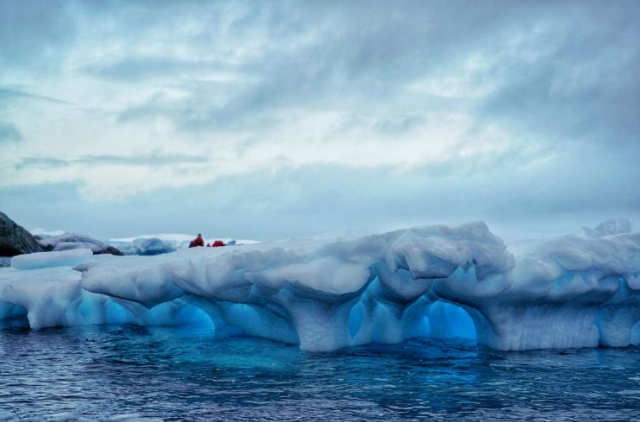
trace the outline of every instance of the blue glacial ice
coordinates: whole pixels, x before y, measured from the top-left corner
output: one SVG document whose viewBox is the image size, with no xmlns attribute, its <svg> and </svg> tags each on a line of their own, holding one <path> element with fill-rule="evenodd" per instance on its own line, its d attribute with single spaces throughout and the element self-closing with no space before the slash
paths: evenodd
<svg viewBox="0 0 640 422">
<path fill-rule="evenodd" d="M 424 226 L 345 241 L 292 241 L 257 244 L 228 248 L 195 248 L 153 257 L 91 255 L 88 250 L 79 262 L 69 262 L 68 252 L 48 252 L 45 260 L 37 254 L 12 258 L 12 268 L 0 269 L 0 319 L 25 318 L 32 329 L 60 326 L 126 323 L 148 325 L 210 324 L 217 328 L 298 345 L 306 351 L 326 351 L 374 342 L 395 343 L 417 336 L 477 338 L 478 343 L 500 350 L 610 346 L 621 347 L 640 343 L 640 232 L 593 237 L 569 235 L 552 239 L 519 243 L 509 251 L 503 241 L 480 222 L 454 226 Z"/>
</svg>

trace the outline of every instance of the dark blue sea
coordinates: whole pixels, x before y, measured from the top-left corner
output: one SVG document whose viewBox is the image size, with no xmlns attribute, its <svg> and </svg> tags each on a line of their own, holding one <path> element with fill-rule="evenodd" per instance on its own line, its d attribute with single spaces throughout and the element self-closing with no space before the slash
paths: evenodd
<svg viewBox="0 0 640 422">
<path fill-rule="evenodd" d="M 394 345 L 377 345 L 347 349 L 327 354 L 303 353 L 296 347 L 250 338 L 225 336 L 208 329 L 184 328 L 147 328 L 127 326 L 54 329 L 37 332 L 13 328 L 0 330 L 0 420 L 67 421 L 193 421 L 238 420 L 313 421 L 430 420 L 482 421 L 492 420 L 601 421 L 640 420 L 640 349 L 592 349 L 503 353 L 479 348 L 474 341 L 425 339 Z"/>
</svg>

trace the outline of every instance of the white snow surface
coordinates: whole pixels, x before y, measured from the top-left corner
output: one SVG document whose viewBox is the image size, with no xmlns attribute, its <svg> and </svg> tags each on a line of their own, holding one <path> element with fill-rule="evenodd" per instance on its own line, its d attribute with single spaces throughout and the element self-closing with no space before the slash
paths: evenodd
<svg viewBox="0 0 640 422">
<path fill-rule="evenodd" d="M 110 245 L 86 235 L 66 232 L 58 235 L 51 235 L 41 234 L 38 241 L 44 248 L 52 248 L 53 251 L 63 251 L 77 249 L 89 249 L 96 253 L 105 253 Z"/>
<path fill-rule="evenodd" d="M 75 266 L 87 262 L 93 258 L 93 252 L 91 249 L 74 249 L 70 250 L 53 252 L 42 252 L 15 256 L 11 258 L 11 267 L 20 270 L 30 270 L 56 267 Z"/>
<path fill-rule="evenodd" d="M 217 329 L 235 329 L 239 333 L 291 343 L 309 351 L 325 351 L 372 342 L 396 343 L 416 336 L 448 337 L 453 336 L 475 337 L 479 343 L 500 350 L 610 346 L 619 347 L 640 343 L 640 232 L 593 237 L 573 235 L 517 244 L 514 256 L 483 222 L 454 226 L 424 226 L 345 241 L 300 240 L 218 248 L 194 248 L 152 257 L 94 257 L 75 267 L 49 268 L 25 271 L 0 268 L 0 318 L 10 319 L 25 314 L 31 328 L 102 323 L 134 323 L 144 325 L 211 324 Z M 22 268 L 43 268 L 40 261 Z"/>
<path fill-rule="evenodd" d="M 583 227 L 586 236 L 591 237 L 599 237 L 619 234 L 626 233 L 631 233 L 633 225 L 630 220 L 623 218 L 619 218 L 615 219 L 610 219 L 605 221 L 601 223 L 597 226 L 593 228 Z"/>
</svg>

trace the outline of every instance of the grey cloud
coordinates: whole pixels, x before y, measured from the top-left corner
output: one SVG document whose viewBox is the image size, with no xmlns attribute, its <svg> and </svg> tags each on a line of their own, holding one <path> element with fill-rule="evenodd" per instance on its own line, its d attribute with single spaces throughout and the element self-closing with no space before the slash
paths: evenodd
<svg viewBox="0 0 640 422">
<path fill-rule="evenodd" d="M 58 104 L 68 105 L 72 105 L 72 103 L 64 100 L 47 96 L 29 93 L 21 87 L 5 86 L 0 85 L 0 107 L 13 102 L 23 100 L 40 101 Z"/>
<path fill-rule="evenodd" d="M 116 203 L 87 202 L 76 195 L 77 184 L 26 186 L 0 189 L 0 203 L 22 217 L 26 225 L 79 231 L 102 237 L 114 237 L 156 232 L 206 233 L 217 236 L 265 239 L 308 236 L 328 231 L 364 233 L 420 224 L 453 223 L 470 220 L 485 220 L 499 233 L 502 224 L 513 224 L 528 232 L 544 231 L 549 224 L 561 222 L 565 230 L 579 230 L 584 225 L 594 225 L 612 215 L 639 220 L 640 197 L 627 183 L 628 173 L 604 178 L 608 171 L 605 167 L 595 174 L 576 157 L 563 169 L 554 167 L 538 170 L 500 169 L 487 173 L 479 172 L 470 177 L 462 177 L 458 174 L 434 175 L 420 168 L 400 175 L 389 168 L 350 169 L 339 166 L 312 166 L 275 172 L 264 171 L 228 176 L 202 186 L 187 186 L 140 194 Z M 31 210 L 44 203 L 48 204 L 46 215 Z M 104 215 L 108 213 L 109 225 L 101 225 Z"/>
<path fill-rule="evenodd" d="M 191 164 L 206 163 L 209 159 L 201 156 L 182 154 L 168 154 L 157 151 L 153 151 L 149 153 L 130 157 L 114 155 L 89 155 L 67 160 L 53 158 L 31 157 L 22 158 L 16 166 L 17 169 L 30 168 L 34 167 L 39 168 L 57 168 L 80 164 L 81 165 L 119 165 L 142 166 L 158 166 L 174 164 Z"/>
<path fill-rule="evenodd" d="M 519 220 L 522 224 L 563 216 L 568 224 L 591 225 L 614 214 L 637 218 L 640 204 L 637 187 L 639 182 L 640 130 L 640 27 L 636 22 L 640 7 L 637 1 L 502 1 L 428 1 L 283 2 L 153 2 L 149 1 L 75 2 L 55 10 L 43 3 L 7 2 L 0 14 L 0 58 L 27 72 L 30 61 L 59 63 L 73 47 L 79 29 L 98 53 L 64 75 L 89 78 L 106 93 L 114 85 L 156 93 L 133 101 L 119 111 L 120 124 L 143 125 L 156 118 L 169 120 L 179 135 L 201 130 L 209 140 L 228 130 L 249 141 L 243 147 L 249 150 L 262 141 L 261 134 L 278 128 L 297 116 L 326 111 L 346 117 L 330 136 L 335 137 L 367 130 L 387 136 L 388 142 L 428 125 L 427 113 L 464 113 L 476 121 L 457 146 L 464 147 L 497 133 L 509 139 L 507 148 L 414 169 L 399 175 L 387 168 L 356 170 L 343 167 L 308 167 L 276 173 L 254 173 L 226 178 L 206 186 L 154 192 L 108 206 L 112 214 L 123 213 L 113 224 L 118 236 L 139 229 L 130 217 L 149 224 L 145 231 L 196 231 L 208 224 L 233 236 L 265 238 L 307 234 L 343 226 L 425 223 L 455 219 Z M 23 158 L 22 168 L 85 165 L 155 165 L 204 162 L 200 156 L 156 152 L 137 156 L 89 155 L 68 161 L 47 157 Z M 457 77 L 473 95 L 458 91 L 460 98 L 411 90 L 413 83 L 435 82 L 446 92 Z M 0 88 L 0 101 L 33 98 L 38 89 Z M 25 212 L 28 201 L 15 192 L 13 206 Z M 208 75 L 227 71 L 237 79 L 213 81 Z M 550 157 L 550 162 L 528 169 L 529 162 Z M 87 213 L 97 211 L 84 201 L 80 207 Z M 538 148 L 531 157 L 526 149 L 529 142 Z M 165 94 L 167 89 L 180 92 L 179 96 Z M 362 151 L 370 147 L 363 135 Z M 25 30 L 15 26 L 26 19 Z M 87 217 L 82 224 L 95 228 Z M 65 208 L 59 207 L 58 214 L 62 220 Z M 107 52 L 99 50 L 112 40 Z M 33 29 L 38 21 L 42 32 Z"/>
<path fill-rule="evenodd" d="M 547 28 L 520 45 L 518 51 L 500 55 L 488 72 L 497 82 L 497 90 L 479 105 L 478 111 L 481 118 L 489 122 L 498 122 L 519 131 L 530 131 L 554 141 L 582 142 L 592 140 L 613 146 L 622 142 L 637 142 L 640 129 L 640 78 L 636 76 L 640 63 L 640 47 L 637 42 L 640 31 L 633 17 L 640 13 L 640 5 L 636 3 L 619 3 L 625 7 L 612 7 L 599 3 L 592 4 L 592 8 L 576 8 L 565 18 L 548 23 Z"/>
<path fill-rule="evenodd" d="M 376 122 L 375 127 L 379 132 L 386 134 L 397 134 L 409 131 L 425 123 L 425 119 L 423 116 L 415 115 L 401 115 L 397 116 L 391 116 L 387 118 L 380 119 Z"/>
<path fill-rule="evenodd" d="M 1 198 L 7 201 L 3 204 L 8 204 L 13 200 L 26 199 L 35 202 L 39 201 L 48 202 L 55 202 L 69 200 L 78 200 L 79 197 L 77 193 L 78 183 L 68 182 L 62 183 L 53 183 L 29 184 L 5 187 L 0 190 Z"/>
<path fill-rule="evenodd" d="M 422 97 L 407 93 L 407 85 L 418 79 L 435 78 L 461 70 L 465 60 L 474 55 L 489 63 L 488 69 L 470 70 L 471 83 L 496 87 L 488 97 L 477 99 L 478 128 L 498 122 L 515 130 L 563 133 L 553 141 L 579 136 L 597 124 L 601 137 L 617 126 L 627 136 L 638 132 L 638 78 L 633 75 L 638 66 L 636 38 L 640 35 L 631 20 L 638 8 L 637 3 L 625 2 L 604 6 L 597 2 L 563 2 L 543 8 L 534 1 L 517 2 L 494 1 L 479 3 L 455 2 L 434 2 L 427 7 L 421 2 L 357 2 L 346 4 L 310 3 L 263 6 L 235 21 L 224 38 L 232 42 L 234 34 L 241 39 L 250 31 L 259 32 L 264 48 L 261 52 L 234 65 L 234 71 L 252 77 L 245 83 L 213 84 L 194 80 L 178 86 L 185 96 L 179 99 L 167 98 L 159 94 L 121 111 L 122 122 L 161 117 L 171 120 L 181 130 L 232 128 L 250 128 L 266 124 L 278 124 L 273 111 L 283 108 L 304 111 L 331 109 L 357 114 L 364 113 L 386 115 L 391 112 L 420 115 L 419 110 L 437 110 L 451 106 L 426 94 Z M 131 57 L 101 71 L 138 81 L 143 77 L 164 77 L 169 80 L 180 74 L 216 68 L 217 64 L 202 62 L 151 60 L 145 63 Z M 213 42 L 210 34 L 222 34 L 214 26 L 210 33 L 194 35 L 198 48 Z M 379 131 L 393 130 L 389 124 L 379 123 Z"/>
<path fill-rule="evenodd" d="M 428 119 L 423 115 L 417 114 L 395 113 L 391 113 L 381 116 L 376 114 L 354 113 L 347 113 L 339 118 L 332 129 L 330 129 L 325 138 L 331 139 L 348 134 L 356 134 L 363 135 L 374 134 L 390 136 L 395 136 L 405 134 L 424 126 L 428 123 Z"/>
<path fill-rule="evenodd" d="M 71 14 L 69 2 L 57 0 L 43 1 L 4 0 L 0 5 L 0 74 L 4 71 L 18 68 L 27 72 L 35 72 L 57 68 L 60 64 L 67 49 L 73 42 L 75 38 L 75 22 Z"/>
<path fill-rule="evenodd" d="M 147 81 L 156 78 L 162 78 L 167 79 L 167 77 L 176 78 L 182 76 L 196 76 L 199 74 L 213 72 L 228 72 L 236 69 L 232 66 L 221 61 L 205 60 L 186 60 L 163 57 L 130 56 L 113 63 L 98 63 L 86 66 L 83 71 L 101 78 L 132 82 Z"/>
<path fill-rule="evenodd" d="M 280 119 L 266 110 L 266 103 L 273 103 L 274 99 L 262 93 L 248 89 L 243 89 L 241 94 L 234 98 L 211 99 L 217 97 L 216 90 L 219 84 L 215 83 L 204 82 L 191 84 L 186 91 L 187 95 L 183 98 L 176 100 L 161 94 L 155 95 L 140 104 L 128 107 L 119 114 L 119 121 L 124 122 L 153 119 L 163 117 L 173 122 L 177 128 L 183 131 L 216 130 L 249 130 L 259 128 L 267 128 L 278 123 Z"/>
<path fill-rule="evenodd" d="M 15 165 L 15 169 L 34 168 L 58 168 L 66 166 L 70 164 L 64 160 L 52 158 L 45 158 L 25 157 L 20 160 L 20 162 Z"/>
<path fill-rule="evenodd" d="M 22 136 L 20 132 L 17 128 L 15 124 L 8 122 L 4 122 L 0 121 L 0 144 L 7 141 L 11 141 L 16 142 L 22 140 Z"/>
</svg>

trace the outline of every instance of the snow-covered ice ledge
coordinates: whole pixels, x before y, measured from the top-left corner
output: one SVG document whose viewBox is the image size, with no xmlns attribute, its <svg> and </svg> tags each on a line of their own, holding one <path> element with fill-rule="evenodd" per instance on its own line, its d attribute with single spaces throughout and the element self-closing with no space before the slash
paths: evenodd
<svg viewBox="0 0 640 422">
<path fill-rule="evenodd" d="M 0 319 L 9 320 L 25 315 L 31 328 L 93 324 L 134 323 L 143 325 L 209 323 L 217 328 L 234 327 L 246 334 L 296 344 L 307 351 L 328 351 L 347 346 L 378 342 L 393 343 L 417 336 L 476 336 L 479 343 L 499 350 L 609 346 L 618 347 L 640 343 L 640 232 L 593 238 L 570 236 L 518 245 L 513 256 L 500 238 L 492 234 L 484 223 L 471 223 L 458 226 L 425 226 L 346 241 L 329 242 L 313 241 L 280 242 L 225 248 L 196 248 L 154 257 L 92 257 L 82 250 L 29 255 L 16 258 L 16 268 L 0 270 Z"/>
</svg>

